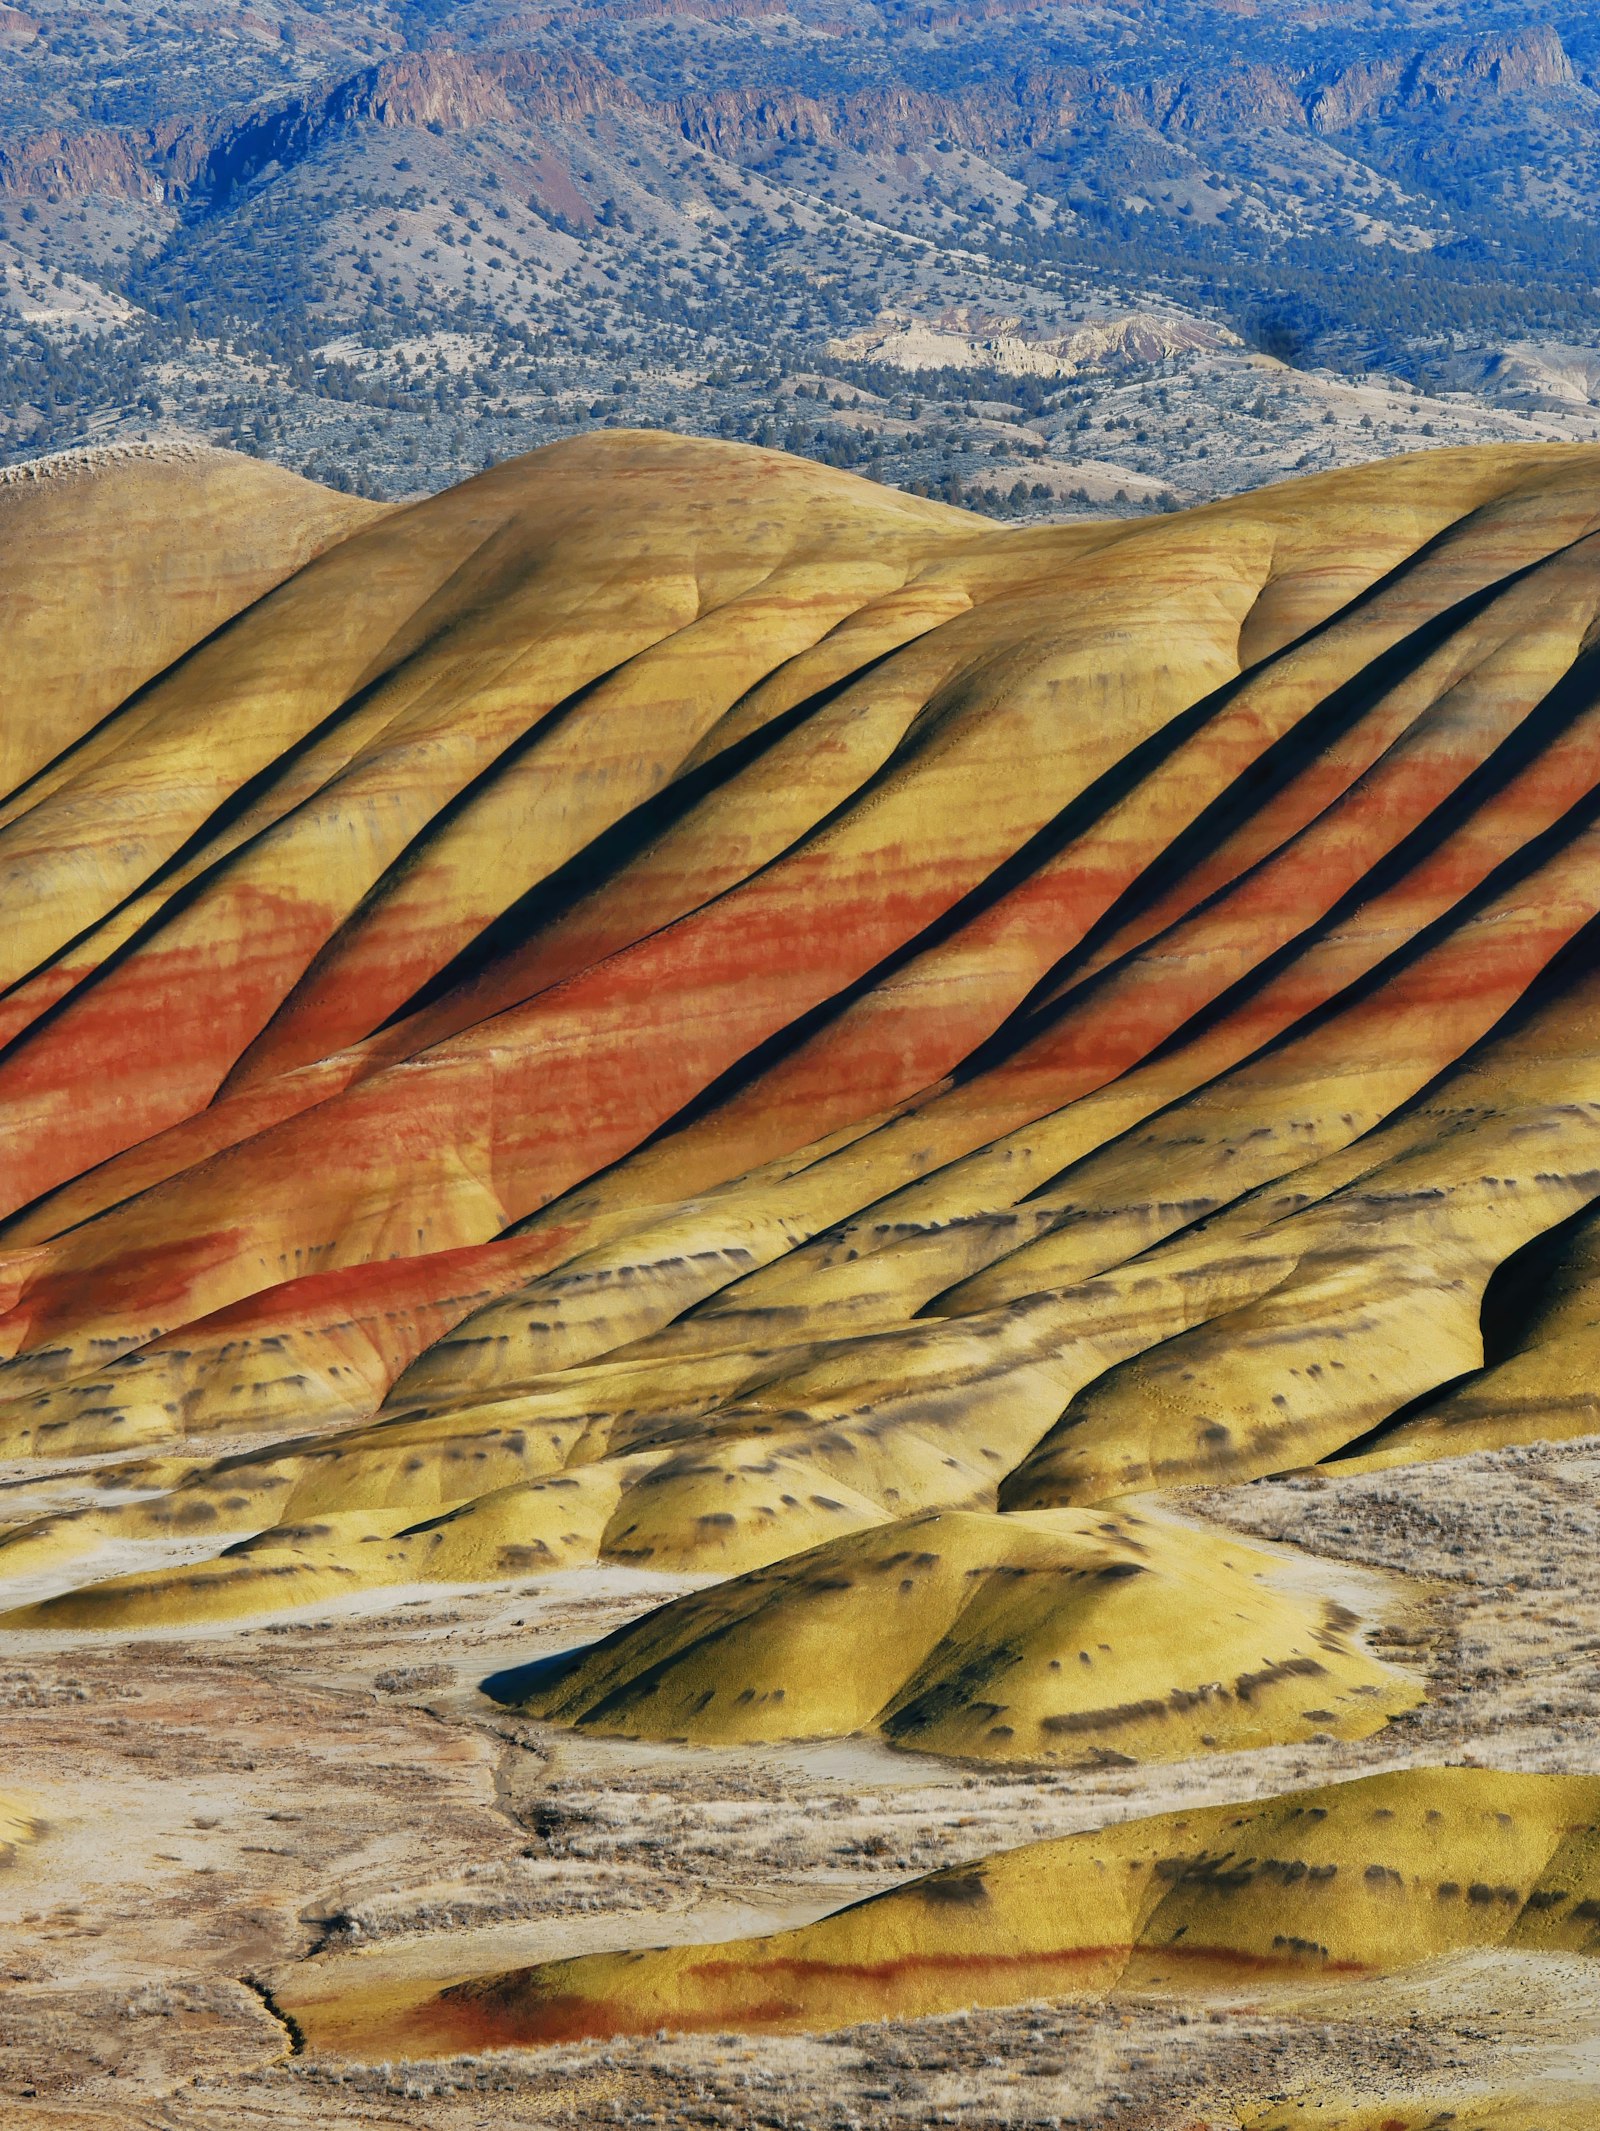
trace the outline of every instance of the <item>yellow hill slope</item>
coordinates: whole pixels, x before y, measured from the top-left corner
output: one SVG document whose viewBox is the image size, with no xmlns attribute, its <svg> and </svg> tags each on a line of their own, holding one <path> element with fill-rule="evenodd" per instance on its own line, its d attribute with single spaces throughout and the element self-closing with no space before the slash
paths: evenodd
<svg viewBox="0 0 1600 2131">
<path fill-rule="evenodd" d="M 0 685 L 0 801 L 34 775 L 189 648 L 324 550 L 383 513 L 385 507 L 329 491 L 262 461 L 193 445 L 121 446 L 10 468 L 0 480 L 0 622 L 9 651 Z"/>
<path fill-rule="evenodd" d="M 21 1848 L 36 1841 L 42 1832 L 42 1825 L 29 1808 L 17 1799 L 0 1794 L 0 1866 L 11 1863 Z"/>
<path fill-rule="evenodd" d="M 1342 1608 L 1281 1588 L 1287 1563 L 1225 1538 L 1128 1509 L 1005 1516 L 936 1512 L 842 1539 L 667 1606 L 609 1637 L 550 1683 L 518 1698 L 534 1713 L 596 1732 L 717 1744 L 876 1732 L 900 1747 L 1001 1760 L 1169 1759 L 1327 1733 L 1362 1737 L 1421 1692 L 1363 1651 Z"/>
<path fill-rule="evenodd" d="M 454 1983 L 431 1997 L 296 1996 L 291 1976 L 283 2000 L 318 2049 L 391 2056 L 672 2030 L 819 2029 L 1046 1997 L 1100 1997 L 1112 1992 L 1260 1991 L 1333 1978 L 1376 1979 L 1455 1951 L 1498 1946 L 1600 1953 L 1600 1783 L 1594 1779 L 1437 1768 L 1390 1774 L 1259 1802 L 1164 1816 L 1022 1848 L 914 1881 L 806 1926 L 766 1938 L 583 1957 Z"/>
<path fill-rule="evenodd" d="M 1403 2097 L 1376 2103 L 1329 2097 L 1274 2104 L 1242 2116 L 1242 2131 L 1590 2131 L 1600 2119 L 1600 2087 L 1575 2081 L 1547 2084 L 1535 2092 L 1506 2094 L 1460 2093 L 1429 2099 Z"/>
</svg>

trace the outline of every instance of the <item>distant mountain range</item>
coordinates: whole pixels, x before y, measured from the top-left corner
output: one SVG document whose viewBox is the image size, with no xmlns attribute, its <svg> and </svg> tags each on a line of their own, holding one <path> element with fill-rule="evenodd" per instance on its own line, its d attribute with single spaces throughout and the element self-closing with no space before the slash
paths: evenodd
<svg viewBox="0 0 1600 2131">
<path fill-rule="evenodd" d="M 1125 497 L 1198 494 L 1421 441 L 1594 434 L 1599 254 L 1588 206 L 1600 177 L 1600 25 L 1556 11 L 1458 5 L 1038 4 L 900 5 L 864 0 L 646 0 L 524 8 L 498 0 L 266 0 L 246 11 L 195 0 L 139 0 L 116 14 L 64 3 L 0 9 L 0 447 L 7 456 L 173 430 L 233 444 L 381 493 L 428 488 L 510 450 L 602 421 L 681 427 L 775 442 L 988 508 L 1045 509 L 1096 498 L 1089 463 L 1113 466 Z M 1038 347 L 1089 328 L 1126 346 L 1129 317 L 1166 319 L 1141 366 L 990 362 L 980 334 L 946 348 L 952 312 L 1007 316 Z M 1079 379 L 1059 416 L 1116 434 L 1116 450 L 1062 451 L 1015 388 L 1021 376 Z M 1347 405 L 1330 380 L 1387 394 L 1381 407 Z M 1285 411 L 1268 440 L 1254 408 L 1263 391 Z M 916 412 L 895 402 L 910 372 L 923 379 Z M 1182 443 L 1200 426 L 1211 432 L 1204 461 Z"/>
<path fill-rule="evenodd" d="M 1083 66 L 1024 66 L 1013 74 L 986 74 L 939 91 L 895 82 L 831 95 L 772 85 L 726 87 L 653 98 L 584 50 L 410 50 L 341 78 L 263 100 L 251 108 L 174 114 L 143 125 L 50 126 L 0 152 L 0 183 L 18 193 L 101 193 L 176 202 L 224 199 L 264 174 L 300 163 L 337 135 L 363 125 L 467 131 L 491 123 L 567 121 L 603 116 L 668 126 L 706 150 L 738 159 L 777 146 L 846 146 L 859 151 L 905 155 L 909 128 L 1001 161 L 1048 151 L 1079 126 L 1126 127 L 1177 140 L 1218 140 L 1249 126 L 1335 137 L 1368 122 L 1392 125 L 1451 106 L 1584 89 L 1557 32 L 1543 25 L 1323 68 L 1243 62 L 1205 77 L 1183 72 L 1138 81 Z M 547 40 L 590 25 L 575 11 L 518 12 L 502 24 L 508 36 Z M 628 12 L 604 7 L 586 11 L 592 18 Z"/>
</svg>

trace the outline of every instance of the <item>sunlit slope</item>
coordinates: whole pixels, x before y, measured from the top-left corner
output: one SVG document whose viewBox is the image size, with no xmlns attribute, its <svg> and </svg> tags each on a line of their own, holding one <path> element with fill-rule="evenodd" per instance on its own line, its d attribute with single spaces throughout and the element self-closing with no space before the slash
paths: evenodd
<svg viewBox="0 0 1600 2131">
<path fill-rule="evenodd" d="M 935 1512 L 830 1543 L 796 1558 L 681 1599 L 616 1632 L 548 1684 L 506 1689 L 532 1711 L 594 1732 L 717 1744 L 875 1732 L 898 1746 L 986 1759 L 1080 1763 L 1119 1759 L 1170 1759 L 1322 1734 L 1365 1736 L 1421 1692 L 1363 1650 L 1346 1609 L 1282 1587 L 1282 1562 L 1227 1538 L 1124 1509 L 1113 1513 L 1060 1511 L 1008 1516 Z"/>
<path fill-rule="evenodd" d="M 1290 484 L 1170 518 L 1012 530 L 771 452 L 614 432 L 554 446 L 417 505 L 362 517 L 122 699 L 0 821 L 8 1043 L 0 1053 L 0 1445 L 10 1454 L 153 1453 L 159 1495 L 0 1536 L 0 1570 L 28 1570 L 117 1540 L 215 1535 L 235 1552 L 66 1595 L 50 1617 L 126 1622 L 237 1613 L 399 1579 L 507 1576 L 592 1559 L 734 1575 L 919 1512 L 1082 1507 L 1168 1482 L 1245 1477 L 1355 1449 L 1405 1457 L 1583 1424 L 1578 1260 L 1508 1342 L 1483 1344 L 1499 1271 L 1600 1196 L 1600 449 L 1445 452 Z M 1416 1434 L 1446 1386 L 1477 1418 Z M 86 686 L 110 658 L 86 632 Z"/>
<path fill-rule="evenodd" d="M 808 1925 L 765 1938 L 594 1955 L 459 1981 L 420 2003 L 360 1993 L 297 2000 L 292 1975 L 279 1993 L 314 2048 L 396 2056 L 657 2031 L 823 2029 L 1038 1998 L 1098 1998 L 1114 1992 L 1250 1991 L 1337 1979 L 1376 1979 L 1453 1952 L 1500 1947 L 1586 1956 L 1600 1954 L 1600 1782 L 1587 1778 L 1444 1769 L 1400 1772 L 1243 1805 L 1173 1814 L 1025 1847 L 913 1881 Z"/>
<path fill-rule="evenodd" d="M 383 507 L 329 491 L 259 460 L 192 445 L 123 446 L 8 469 L 0 482 L 0 626 L 8 650 L 0 681 L 0 799 L 7 819 L 39 797 L 62 773 L 31 782 L 166 666 L 326 548 L 382 514 Z"/>
</svg>

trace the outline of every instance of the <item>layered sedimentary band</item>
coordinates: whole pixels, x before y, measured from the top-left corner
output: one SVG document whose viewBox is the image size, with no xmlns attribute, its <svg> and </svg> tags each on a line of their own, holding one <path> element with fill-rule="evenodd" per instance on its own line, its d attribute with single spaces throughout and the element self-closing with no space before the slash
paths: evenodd
<svg viewBox="0 0 1600 2131">
<path fill-rule="evenodd" d="M 1341 1606 L 1282 1586 L 1283 1565 L 1259 1550 L 1149 1514 L 1070 1510 L 987 1516 L 968 1511 L 931 1512 L 844 1538 L 666 1605 L 568 1661 L 489 1682 L 496 1697 L 592 1732 L 710 1744 L 874 1734 L 895 1745 L 976 1760 L 1087 1763 L 1163 1760 L 1300 1738 L 1368 1735 L 1422 1694 L 1349 1635 L 1357 1618 Z"/>
<path fill-rule="evenodd" d="M 0 547 L 32 648 L 11 675 L 0 819 L 0 1449 L 6 1456 L 118 1454 L 119 1502 L 0 1534 L 0 1571 L 59 1566 L 109 1540 L 215 1540 L 206 1558 L 82 1582 L 22 1619 L 112 1626 L 238 1614 L 397 1581 L 493 1578 L 593 1560 L 737 1575 L 931 1513 L 1078 1513 L 1174 1482 L 1245 1478 L 1334 1457 L 1393 1461 L 1591 1429 L 1600 1257 L 1600 448 L 1438 452 L 1141 521 L 1007 528 L 781 455 L 661 435 L 603 433 L 549 448 L 415 506 L 371 507 L 220 456 L 77 465 L 5 492 Z M 70 610 L 52 633 L 26 556 L 65 542 Z M 1070 1578 L 1071 1515 L 1045 1548 Z"/>
<path fill-rule="evenodd" d="M 763 1938 L 597 1954 L 471 1977 L 430 1992 L 403 1984 L 364 1989 L 357 1962 L 330 1989 L 305 1970 L 290 1980 L 290 2008 L 316 2047 L 360 2054 L 428 2056 L 466 2049 L 648 2033 L 661 2026 L 682 2031 L 825 2029 L 1040 1998 L 1100 1999 L 1114 1993 L 1265 1992 L 1313 1984 L 1370 1982 L 1455 1953 L 1499 1950 L 1587 1957 L 1600 1950 L 1600 1784 L 1591 1778 L 1435 1769 L 1403 1771 L 1261 1801 L 1157 1816 L 1011 1851 L 911 1881 L 810 1924 Z"/>
</svg>

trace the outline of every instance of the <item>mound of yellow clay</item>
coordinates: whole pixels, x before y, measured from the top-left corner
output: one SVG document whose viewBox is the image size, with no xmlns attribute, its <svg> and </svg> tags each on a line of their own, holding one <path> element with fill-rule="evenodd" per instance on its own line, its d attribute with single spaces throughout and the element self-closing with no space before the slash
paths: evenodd
<svg viewBox="0 0 1600 2131">
<path fill-rule="evenodd" d="M 23 1803 L 14 1798 L 0 1794 L 0 1866 L 10 1863 L 21 1848 L 37 1840 L 41 1830 L 39 1821 Z"/>
<path fill-rule="evenodd" d="M 1400 1772 L 1258 1802 L 1164 1816 L 1018 1849 L 919 1879 L 800 1928 L 753 1940 L 586 1956 L 453 1983 L 421 2004 L 352 1993 L 297 2002 L 292 1974 L 278 1993 L 315 2048 L 386 2057 L 672 2030 L 814 2030 L 1050 1997 L 1099 1998 L 1113 1992 L 1228 1991 L 1383 1976 L 1454 1951 L 1496 1946 L 1585 1954 L 1600 1952 L 1600 1779 L 1441 1769 Z"/>
<path fill-rule="evenodd" d="M 339 1509 L 307 1521 L 281 1524 L 235 1542 L 214 1558 L 86 1582 L 55 1597 L 0 1614 L 7 1628 L 127 1629 L 237 1619 L 302 1605 L 324 1604 L 390 1584 L 500 1581 L 593 1562 L 608 1515 L 616 1506 L 620 1483 L 609 1469 L 601 1467 L 495 1490 L 421 1521 L 398 1509 Z M 15 1535 L 11 1549 L 0 1548 L 0 1564 L 14 1551 L 32 1568 L 70 1554 L 75 1535 L 86 1530 L 99 1537 L 151 1530 L 151 1513 L 136 1504 L 131 1516 L 108 1512 L 75 1524 L 64 1520 Z"/>
<path fill-rule="evenodd" d="M 1220 1534 L 1200 1532 L 1125 1506 L 1110 1513 L 1063 1511 L 1006 1516 L 937 1511 L 848 1537 L 667 1605 L 609 1636 L 553 1681 L 517 1698 L 534 1713 L 598 1733 L 719 1744 L 876 1733 L 898 1746 L 952 1755 L 1035 1762 L 1167 1759 L 1327 1734 L 1361 1737 L 1421 1698 L 1420 1690 L 1369 1655 L 1351 1633 L 1355 1618 L 1339 1606 L 1281 1588 L 1283 1562 Z"/>
<path fill-rule="evenodd" d="M 1245 2114 L 1241 2131 L 1591 2131 L 1600 2120 L 1600 2087 L 1574 2082 L 1563 2085 L 1550 2084 L 1540 2094 L 1465 2094 L 1437 2100 L 1410 2098 L 1375 2103 L 1327 2098 L 1273 2104 L 1258 2113 Z"/>
</svg>

